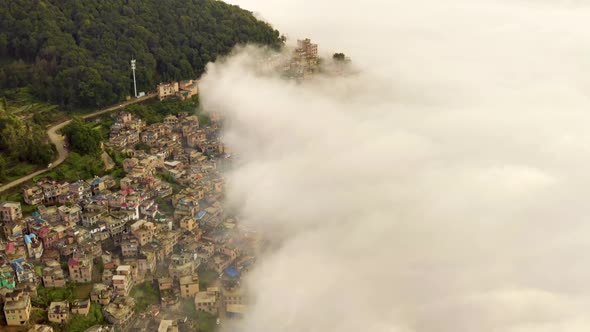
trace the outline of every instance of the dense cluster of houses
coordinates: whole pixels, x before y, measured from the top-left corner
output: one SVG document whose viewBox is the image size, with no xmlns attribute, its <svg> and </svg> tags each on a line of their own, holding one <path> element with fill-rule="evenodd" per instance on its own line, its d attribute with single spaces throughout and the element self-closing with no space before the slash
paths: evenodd
<svg viewBox="0 0 590 332">
<path fill-rule="evenodd" d="M 215 169 L 215 163 L 209 160 L 207 156 L 230 152 L 227 146 L 222 143 L 219 136 L 219 123 L 213 119 L 212 125 L 205 127 L 199 127 L 199 117 L 183 112 L 177 115 L 170 115 L 165 118 L 163 123 L 157 123 L 147 126 L 139 119 L 135 119 L 130 113 L 123 112 L 116 117 L 115 122 L 111 129 L 108 145 L 114 149 L 130 156 L 124 166 L 126 172 L 132 177 L 145 174 L 152 175 L 157 168 L 165 167 L 174 177 L 177 181 L 188 184 L 196 178 L 203 177 L 204 173 Z M 139 143 L 149 147 L 149 151 L 135 149 Z"/>
<path fill-rule="evenodd" d="M 123 162 L 125 176 L 119 180 L 107 176 L 84 179 L 71 183 L 45 178 L 22 188 L 24 203 L 38 207 L 31 216 L 23 216 L 20 202 L 0 202 L 0 218 L 6 241 L 0 247 L 0 293 L 7 324 L 13 326 L 27 326 L 31 313 L 31 299 L 36 297 L 38 287 L 65 287 L 69 283 L 93 283 L 89 298 L 73 302 L 52 302 L 48 309 L 49 321 L 59 323 L 67 321 L 72 313 L 87 314 L 91 303 L 99 304 L 107 321 L 119 329 L 125 329 L 133 325 L 138 315 L 135 311 L 135 301 L 130 295 L 133 286 L 149 280 L 158 286 L 162 306 L 172 305 L 184 298 L 194 299 L 197 310 L 216 315 L 240 316 L 246 310 L 246 297 L 241 291 L 239 279 L 255 261 L 261 243 L 255 232 L 244 231 L 235 218 L 226 214 L 220 201 L 223 196 L 224 180 L 218 169 L 218 161 L 230 162 L 227 148 L 220 141 L 218 120 L 213 118 L 210 127 L 200 128 L 198 117 L 185 114 L 166 117 L 165 122 L 146 126 L 144 122 L 125 112 L 116 115 L 111 131 L 109 145 L 128 156 Z M 220 274 L 215 283 L 201 289 L 199 267 Z M 162 212 L 158 203 L 170 199 L 174 211 Z M 160 174 L 166 174 L 181 186 L 182 190 L 176 191 Z M 134 149 L 139 142 L 149 146 L 149 151 Z"/>
</svg>

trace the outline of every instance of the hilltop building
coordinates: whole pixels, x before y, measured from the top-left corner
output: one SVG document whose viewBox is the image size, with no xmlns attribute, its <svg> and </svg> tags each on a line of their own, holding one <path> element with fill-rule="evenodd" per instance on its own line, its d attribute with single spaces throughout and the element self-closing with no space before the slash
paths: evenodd
<svg viewBox="0 0 590 332">
<path fill-rule="evenodd" d="M 319 63 L 318 52 L 318 45 L 311 42 L 311 39 L 297 40 L 297 46 L 294 51 L 288 67 L 288 71 L 290 75 L 296 78 L 305 78 L 314 73 L 318 68 Z"/>
<path fill-rule="evenodd" d="M 198 81 L 190 79 L 178 82 L 161 83 L 157 86 L 158 96 L 160 101 L 165 99 L 169 97 L 176 97 L 181 100 L 185 100 L 190 98 L 193 96 L 198 94 Z"/>
</svg>

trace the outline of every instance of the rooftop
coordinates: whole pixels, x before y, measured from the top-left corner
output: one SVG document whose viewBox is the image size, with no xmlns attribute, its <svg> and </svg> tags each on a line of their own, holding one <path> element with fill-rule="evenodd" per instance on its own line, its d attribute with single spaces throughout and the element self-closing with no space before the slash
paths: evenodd
<svg viewBox="0 0 590 332">
<path fill-rule="evenodd" d="M 215 302 L 216 300 L 216 296 L 210 292 L 208 291 L 202 291 L 204 292 L 199 292 L 195 297 L 195 301 L 198 302 Z"/>
<path fill-rule="evenodd" d="M 67 301 L 57 301 L 55 302 L 51 302 L 50 306 L 49 307 L 48 313 L 59 314 L 64 314 L 68 313 L 69 309 L 69 305 Z"/>
<path fill-rule="evenodd" d="M 89 300 L 75 300 L 72 304 L 72 308 L 85 308 L 89 306 L 90 302 Z"/>
<path fill-rule="evenodd" d="M 182 285 L 194 283 L 198 283 L 199 281 L 199 279 L 197 275 L 187 275 L 189 276 L 184 276 L 180 277 L 179 281 L 180 285 Z"/>
<path fill-rule="evenodd" d="M 228 304 L 227 307 L 226 311 L 229 313 L 233 313 L 244 314 L 247 308 L 247 306 L 246 305 L 236 304 Z"/>
<path fill-rule="evenodd" d="M 0 202 L 0 207 L 3 208 L 17 208 L 21 206 L 19 202 L 14 202 L 7 201 L 3 202 Z"/>
<path fill-rule="evenodd" d="M 124 320 L 128 317 L 129 313 L 133 311 L 135 307 L 135 301 L 133 298 L 124 296 L 126 297 L 121 297 L 117 298 L 106 306 L 104 307 L 104 311 L 115 319 L 120 321 Z"/>
<path fill-rule="evenodd" d="M 131 270 L 131 266 L 129 265 L 121 265 L 117 267 L 116 271 L 119 272 L 124 272 L 122 271 L 129 272 Z"/>
<path fill-rule="evenodd" d="M 53 328 L 47 325 L 45 325 L 35 324 L 33 327 L 28 330 L 28 332 L 53 332 Z"/>
<path fill-rule="evenodd" d="M 30 302 L 30 298 L 28 294 L 26 293 L 22 293 L 16 297 L 16 300 L 13 300 L 7 299 L 4 306 L 4 310 L 14 310 L 23 309 L 27 307 L 27 306 Z M 8 298 L 8 293 L 7 296 Z"/>
</svg>

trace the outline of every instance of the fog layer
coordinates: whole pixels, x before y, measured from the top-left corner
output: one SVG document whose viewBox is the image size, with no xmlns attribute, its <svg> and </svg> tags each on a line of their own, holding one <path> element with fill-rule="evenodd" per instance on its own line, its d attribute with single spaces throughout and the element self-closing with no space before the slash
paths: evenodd
<svg viewBox="0 0 590 332">
<path fill-rule="evenodd" d="M 258 13 L 291 37 L 311 37 L 326 54 L 341 51 L 349 55 L 360 72 L 352 77 L 318 78 L 301 84 L 258 74 L 253 63 L 259 52 L 247 48 L 221 64 L 210 65 L 200 87 L 205 108 L 222 111 L 229 121 L 224 136 L 242 160 L 240 166 L 228 175 L 228 205 L 237 208 L 244 221 L 284 238 L 279 249 L 261 259 L 247 281 L 255 296 L 243 325 L 246 331 L 379 331 L 452 332 L 462 331 L 501 332 L 590 331 L 590 257 L 589 189 L 590 125 L 590 7 L 576 1 L 387 1 L 235 0 L 239 4 Z"/>
</svg>

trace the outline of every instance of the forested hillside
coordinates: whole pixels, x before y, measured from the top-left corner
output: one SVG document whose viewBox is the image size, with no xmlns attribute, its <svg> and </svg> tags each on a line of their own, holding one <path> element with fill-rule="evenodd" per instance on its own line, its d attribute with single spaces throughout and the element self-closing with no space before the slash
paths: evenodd
<svg viewBox="0 0 590 332">
<path fill-rule="evenodd" d="M 250 12 L 217 0 L 0 0 L 0 88 L 31 87 L 30 91 L 40 98 L 67 108 L 100 106 L 116 102 L 131 94 L 132 82 L 129 60 L 133 57 L 137 59 L 137 79 L 139 91 L 153 90 L 157 82 L 182 79 L 194 78 L 202 73 L 206 64 L 220 55 L 226 54 L 237 44 L 250 42 L 280 47 L 282 40 L 278 32 L 267 24 L 254 18 Z"/>
<path fill-rule="evenodd" d="M 0 182 L 5 180 L 7 176 L 11 175 L 20 174 L 21 168 L 25 173 L 30 170 L 25 166 L 30 164 L 41 165 L 46 165 L 55 157 L 55 152 L 50 144 L 47 143 L 46 134 L 45 129 L 33 121 L 29 121 L 18 116 L 23 111 L 9 106 L 4 98 L 0 98 Z"/>
</svg>

